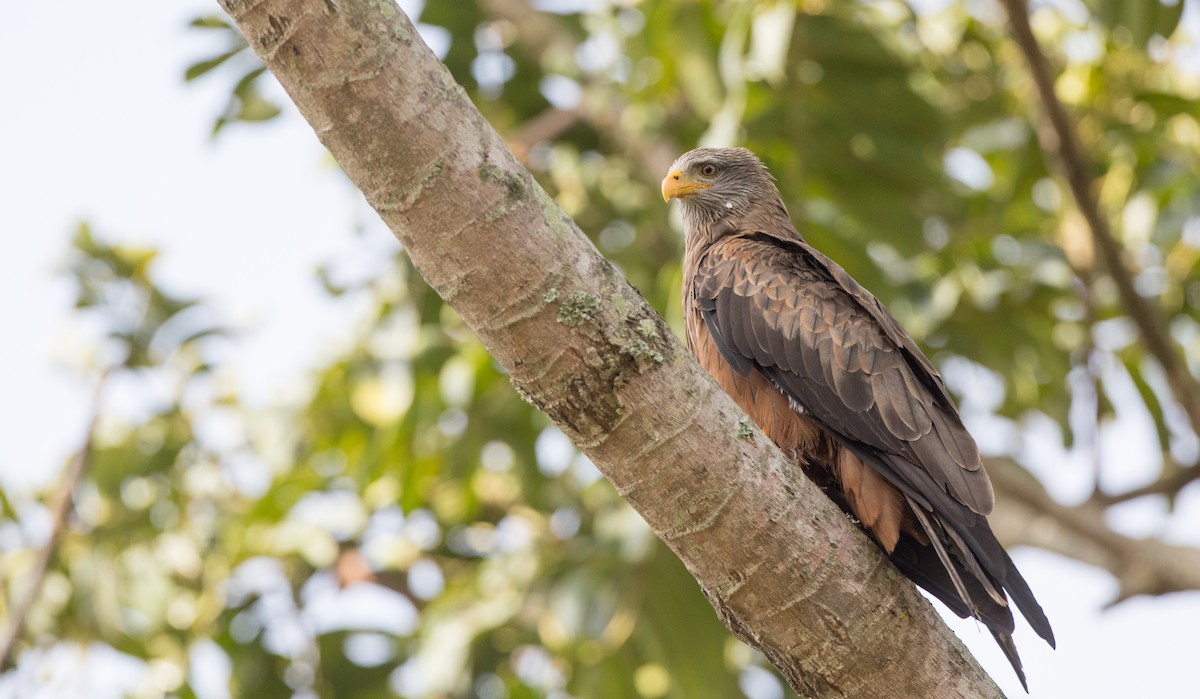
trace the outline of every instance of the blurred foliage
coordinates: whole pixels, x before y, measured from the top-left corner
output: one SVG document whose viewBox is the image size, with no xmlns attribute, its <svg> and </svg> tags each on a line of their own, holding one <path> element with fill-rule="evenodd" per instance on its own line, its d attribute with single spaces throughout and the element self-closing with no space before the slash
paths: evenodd
<svg viewBox="0 0 1200 699">
<path fill-rule="evenodd" d="M 686 571 L 555 428 L 521 400 L 479 343 L 400 255 L 387 273 L 347 287 L 323 278 L 329 293 L 368 298 L 373 314 L 351 351 L 316 373 L 304 404 L 271 412 L 244 405 L 220 360 L 222 343 L 234 342 L 199 304 L 166 294 L 150 274 L 154 253 L 107 246 L 82 228 L 69 266 L 84 319 L 102 329 L 93 364 L 116 368 L 120 393 L 138 396 L 136 414 L 103 420 L 78 508 L 30 623 L 30 642 L 99 641 L 145 662 L 143 696 L 198 696 L 203 674 L 228 672 L 231 695 L 262 697 L 792 697 L 762 659 L 726 634 Z M 430 0 L 406 4 L 451 71 L 551 193 L 643 293 L 678 327 L 681 241 L 658 197 L 658 181 L 673 156 L 703 141 L 744 143 L 770 165 L 804 234 L 880 297 L 944 367 L 982 366 L 1002 391 L 947 373 L 966 404 L 1015 421 L 1039 412 L 1059 426 L 1067 443 L 1093 432 L 1132 396 L 1154 417 L 1167 460 L 1192 465 L 1198 450 L 1153 362 L 1145 354 L 1064 188 L 1050 174 L 1030 123 L 1033 89 L 996 6 L 973 2 L 920 3 L 923 13 L 897 0 L 538 2 L 536 13 L 525 0 Z M 1092 1 L 1040 7 L 1032 18 L 1059 69 L 1058 92 L 1076 114 L 1104 207 L 1137 267 L 1137 287 L 1165 310 L 1189 358 L 1200 357 L 1200 194 L 1200 104 L 1194 38 L 1175 36 L 1182 3 Z M 231 96 L 213 129 L 276 117 L 263 70 L 225 19 L 197 18 L 194 28 L 221 37 L 215 54 L 188 67 L 185 79 L 228 79 Z M 33 543 L 0 550 L 4 584 L 18 585 Z M 6 518 L 28 509 L 2 499 Z"/>
<path fill-rule="evenodd" d="M 190 24 L 192 28 L 218 34 L 224 37 L 224 46 L 217 53 L 189 65 L 184 72 L 184 80 L 190 82 L 220 69 L 223 74 L 238 76 L 230 91 L 229 99 L 221 115 L 214 121 L 212 133 L 216 136 L 227 124 L 239 122 L 262 122 L 271 120 L 280 114 L 280 107 L 262 94 L 262 79 L 265 74 L 265 68 L 250 49 L 244 38 L 228 19 L 222 16 L 207 16 L 194 19 Z"/>
</svg>

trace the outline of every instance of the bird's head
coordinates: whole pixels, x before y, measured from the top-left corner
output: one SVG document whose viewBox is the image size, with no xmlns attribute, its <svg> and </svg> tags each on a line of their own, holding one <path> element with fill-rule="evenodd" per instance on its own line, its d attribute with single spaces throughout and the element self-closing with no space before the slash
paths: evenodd
<svg viewBox="0 0 1200 699">
<path fill-rule="evenodd" d="M 662 193 L 665 201 L 678 198 L 686 221 L 711 222 L 750 211 L 753 204 L 778 202 L 779 196 L 771 176 L 761 161 L 750 151 L 744 148 L 698 148 L 684 154 L 677 159 L 662 182 Z"/>
</svg>

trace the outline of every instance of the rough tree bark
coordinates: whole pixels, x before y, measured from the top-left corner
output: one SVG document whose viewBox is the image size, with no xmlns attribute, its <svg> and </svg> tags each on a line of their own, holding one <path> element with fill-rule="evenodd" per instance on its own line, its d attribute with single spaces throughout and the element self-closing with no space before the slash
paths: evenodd
<svg viewBox="0 0 1200 699">
<path fill-rule="evenodd" d="M 518 391 L 552 418 L 687 565 L 728 628 L 775 663 L 802 697 L 994 697 L 1002 694 L 926 602 L 859 531 L 763 436 L 701 370 L 663 322 L 517 162 L 392 0 L 220 0 L 257 53 L 272 70 L 331 153 L 402 243 L 424 277 L 462 317 L 511 376 Z"/>
</svg>

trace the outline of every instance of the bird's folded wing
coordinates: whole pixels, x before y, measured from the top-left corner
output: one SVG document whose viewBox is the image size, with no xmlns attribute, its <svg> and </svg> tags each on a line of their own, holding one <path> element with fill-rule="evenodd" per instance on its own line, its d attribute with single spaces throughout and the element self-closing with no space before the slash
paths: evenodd
<svg viewBox="0 0 1200 699">
<path fill-rule="evenodd" d="M 838 266 L 806 244 L 759 233 L 727 237 L 713 245 L 701 261 L 691 289 L 715 343 L 728 362 L 743 373 L 750 369 L 762 372 L 799 407 L 840 439 L 880 452 L 883 466 L 894 472 L 881 474 L 908 492 L 926 500 L 943 500 L 930 490 L 933 484 L 975 513 L 985 516 L 993 508 L 994 496 L 972 437 L 967 432 L 936 371 L 890 313 Z"/>
</svg>

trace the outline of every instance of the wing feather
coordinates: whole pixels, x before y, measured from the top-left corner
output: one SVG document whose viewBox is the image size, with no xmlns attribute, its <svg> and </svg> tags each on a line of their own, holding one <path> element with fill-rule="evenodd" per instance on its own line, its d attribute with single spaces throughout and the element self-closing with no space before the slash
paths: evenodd
<svg viewBox="0 0 1200 699">
<path fill-rule="evenodd" d="M 729 236 L 714 244 L 700 264 L 693 289 L 716 341 L 737 358 L 727 357 L 735 366 L 750 360 L 797 404 L 846 439 L 858 442 L 925 471 L 934 483 L 977 514 L 990 513 L 994 498 L 975 445 L 932 366 L 894 319 L 843 271 L 811 248 L 794 243 L 786 245 L 763 236 Z"/>
<path fill-rule="evenodd" d="M 870 382 L 864 380 L 864 373 L 861 369 L 861 364 L 858 360 L 859 346 L 854 344 L 847 346 L 835 347 L 835 358 L 838 364 L 838 369 L 834 374 L 834 390 L 848 408 L 860 413 L 868 411 L 875 405 L 876 398 Z"/>
<path fill-rule="evenodd" d="M 779 332 L 774 328 L 769 326 L 766 309 L 760 306 L 753 312 L 746 314 L 746 323 L 750 332 L 748 340 L 748 346 L 754 358 L 760 366 L 769 367 L 775 366 L 774 356 L 770 348 L 770 336 Z"/>
</svg>

